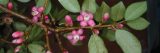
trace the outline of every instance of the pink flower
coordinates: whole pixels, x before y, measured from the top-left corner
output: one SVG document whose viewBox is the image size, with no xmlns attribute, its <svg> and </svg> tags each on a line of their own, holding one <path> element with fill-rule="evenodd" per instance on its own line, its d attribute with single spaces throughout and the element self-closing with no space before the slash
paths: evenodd
<svg viewBox="0 0 160 53">
<path fill-rule="evenodd" d="M 81 12 L 79 16 L 77 16 L 77 21 L 80 21 L 80 25 L 83 27 L 88 26 L 95 26 L 95 23 L 93 19 L 93 14 L 88 12 Z"/>
<path fill-rule="evenodd" d="M 66 50 L 64 51 L 62 52 L 64 53 L 70 53 Z"/>
<path fill-rule="evenodd" d="M 23 36 L 24 34 L 24 32 L 19 31 L 15 31 L 17 32 L 12 33 L 12 37 L 14 38 L 18 38 Z"/>
<path fill-rule="evenodd" d="M 13 3 L 11 2 L 9 2 L 7 7 L 8 7 L 9 10 L 12 10 L 13 6 Z"/>
<path fill-rule="evenodd" d="M 83 40 L 85 37 L 84 35 L 83 37 L 83 29 L 78 29 L 80 30 L 75 31 L 77 30 L 73 30 L 70 34 L 67 35 L 67 39 L 73 44 L 71 45 L 74 45 L 79 41 Z"/>
<path fill-rule="evenodd" d="M 25 40 L 22 38 L 17 38 L 19 39 L 15 39 L 11 42 L 15 44 L 20 44 Z"/>
<path fill-rule="evenodd" d="M 71 16 L 67 15 L 66 14 L 65 19 L 67 26 L 73 26 L 73 22 Z"/>
<path fill-rule="evenodd" d="M 19 52 L 21 47 L 22 46 L 17 46 L 14 50 L 15 53 Z"/>
<path fill-rule="evenodd" d="M 47 53 L 52 53 L 52 52 L 48 50 L 48 51 L 45 52 Z"/>
<path fill-rule="evenodd" d="M 108 21 L 109 17 L 109 13 L 105 13 L 103 16 L 102 22 L 103 20 L 103 22 Z"/>
<path fill-rule="evenodd" d="M 121 24 L 117 24 L 117 28 L 121 29 L 125 26 L 124 25 L 120 23 Z"/>
</svg>

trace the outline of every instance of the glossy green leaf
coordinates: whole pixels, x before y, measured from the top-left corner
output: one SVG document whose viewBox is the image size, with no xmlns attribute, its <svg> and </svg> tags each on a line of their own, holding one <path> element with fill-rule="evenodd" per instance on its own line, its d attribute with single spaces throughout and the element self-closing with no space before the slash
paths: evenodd
<svg viewBox="0 0 160 53">
<path fill-rule="evenodd" d="M 102 2 L 101 7 L 99 7 L 96 11 L 95 16 L 95 20 L 99 22 L 103 21 L 102 20 L 102 18 L 105 13 L 109 13 L 110 11 L 110 7 L 104 2 Z"/>
<path fill-rule="evenodd" d="M 118 4 L 114 5 L 111 9 L 111 19 L 115 20 L 113 21 L 118 21 L 123 19 L 125 11 L 125 7 L 123 3 L 124 2 L 119 2 Z"/>
<path fill-rule="evenodd" d="M 41 45 L 35 44 L 30 44 L 29 43 L 28 48 L 31 53 L 46 53 L 42 51 L 44 50 L 42 49 L 44 49 Z"/>
<path fill-rule="evenodd" d="M 130 20 L 134 20 L 138 18 L 145 13 L 147 9 L 147 5 L 146 1 L 142 1 L 144 2 L 137 2 L 130 5 L 129 6 L 126 11 L 125 16 L 125 20 L 128 20 L 126 21 Z"/>
<path fill-rule="evenodd" d="M 3 6 L 7 6 L 7 5 L 9 1 L 10 0 L 0 0 L 0 4 L 5 5 Z"/>
<path fill-rule="evenodd" d="M 138 30 L 142 30 L 148 27 L 150 23 L 148 21 L 141 17 L 141 18 L 136 19 L 131 21 L 127 21 L 127 25 L 133 29 Z"/>
<path fill-rule="evenodd" d="M 18 0 L 16 1 L 24 2 L 25 3 L 31 1 L 29 0 Z"/>
<path fill-rule="evenodd" d="M 88 45 L 89 51 L 89 53 L 108 53 L 107 47 L 106 49 L 103 41 L 98 35 L 94 34 L 95 35 L 91 35 Z"/>
<path fill-rule="evenodd" d="M 58 0 L 65 9 L 71 12 L 75 13 L 80 12 L 80 6 L 77 0 Z"/>
<path fill-rule="evenodd" d="M 20 31 L 24 31 L 27 27 L 24 23 L 18 22 L 14 22 L 13 25 L 16 30 Z"/>
<path fill-rule="evenodd" d="M 97 5 L 95 0 L 84 0 L 83 4 L 82 5 L 82 10 L 84 11 L 88 11 L 94 13 L 96 12 L 96 9 Z"/>
<path fill-rule="evenodd" d="M 131 33 L 125 30 L 116 30 L 116 34 L 115 35 L 116 41 L 123 51 L 125 53 L 142 53 L 142 50 L 141 45 L 138 39 Z"/>
</svg>

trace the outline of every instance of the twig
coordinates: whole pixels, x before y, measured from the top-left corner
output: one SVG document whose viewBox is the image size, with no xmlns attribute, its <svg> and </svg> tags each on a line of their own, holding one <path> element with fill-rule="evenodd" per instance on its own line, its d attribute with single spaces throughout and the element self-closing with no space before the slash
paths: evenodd
<svg viewBox="0 0 160 53">
<path fill-rule="evenodd" d="M 59 47 L 63 53 L 64 49 L 65 50 L 63 46 L 60 38 L 58 33 L 56 33 L 56 38 L 58 42 Z"/>
</svg>

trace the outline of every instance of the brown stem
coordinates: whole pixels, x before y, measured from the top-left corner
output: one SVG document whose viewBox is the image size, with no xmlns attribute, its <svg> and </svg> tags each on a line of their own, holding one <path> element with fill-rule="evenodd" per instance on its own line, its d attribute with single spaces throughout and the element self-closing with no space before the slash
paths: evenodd
<svg viewBox="0 0 160 53">
<path fill-rule="evenodd" d="M 48 50 L 51 51 L 50 45 L 49 41 L 48 30 L 49 29 L 45 28 L 45 32 L 46 44 Z"/>
<path fill-rule="evenodd" d="M 63 53 L 64 50 L 64 47 L 63 46 L 60 38 L 58 33 L 56 33 L 56 38 L 58 42 L 59 47 Z"/>
</svg>

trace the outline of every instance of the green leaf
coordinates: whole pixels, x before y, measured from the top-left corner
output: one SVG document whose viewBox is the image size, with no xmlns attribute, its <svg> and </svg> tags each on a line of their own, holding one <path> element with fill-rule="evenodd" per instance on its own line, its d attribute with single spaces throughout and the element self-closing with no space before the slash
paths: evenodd
<svg viewBox="0 0 160 53">
<path fill-rule="evenodd" d="M 0 48 L 0 53 L 5 53 L 3 48 Z"/>
<path fill-rule="evenodd" d="M 52 5 L 50 0 L 48 0 L 48 1 L 45 8 L 44 14 L 47 14 L 51 11 Z M 38 7 L 44 6 L 46 1 L 44 0 L 38 0 L 36 4 L 37 8 Z"/>
<path fill-rule="evenodd" d="M 142 30 L 148 27 L 150 23 L 146 20 L 144 18 L 140 17 L 141 18 L 135 19 L 137 20 L 127 21 L 127 25 L 133 29 L 138 30 Z"/>
<path fill-rule="evenodd" d="M 7 50 L 7 53 L 14 53 L 14 49 L 12 48 L 11 48 Z"/>
<path fill-rule="evenodd" d="M 110 41 L 115 41 L 115 31 L 111 30 L 106 31 L 107 33 L 105 37 Z"/>
<path fill-rule="evenodd" d="M 0 4 L 5 5 L 3 6 L 7 6 L 7 5 L 9 1 L 10 0 L 0 0 Z"/>
<path fill-rule="evenodd" d="M 36 6 L 39 7 L 44 6 L 45 2 L 45 0 L 39 0 L 36 2 Z"/>
<path fill-rule="evenodd" d="M 141 45 L 137 38 L 131 33 L 125 30 L 116 30 L 116 36 L 115 34 L 116 41 L 118 44 L 122 49 L 124 53 L 142 53 L 142 50 Z"/>
<path fill-rule="evenodd" d="M 119 21 L 123 19 L 125 11 L 125 7 L 123 3 L 124 2 L 119 2 L 118 4 L 114 5 L 111 9 L 111 19 L 113 19 L 115 21 Z"/>
<path fill-rule="evenodd" d="M 30 44 L 29 43 L 28 48 L 31 53 L 46 53 L 42 51 L 45 49 L 40 45 L 36 44 Z"/>
<path fill-rule="evenodd" d="M 94 34 L 95 35 L 91 35 L 88 45 L 89 51 L 89 53 L 108 53 L 107 47 L 106 49 L 103 41 L 98 35 Z"/>
<path fill-rule="evenodd" d="M 138 18 L 143 14 L 146 12 L 147 8 L 147 6 L 146 1 L 142 1 L 144 2 L 137 2 L 130 5 L 129 6 L 126 11 L 125 15 L 125 19 L 126 21 L 130 20 L 134 20 Z"/>
<path fill-rule="evenodd" d="M 14 26 L 16 30 L 20 31 L 24 31 L 27 27 L 24 23 L 18 22 L 14 22 L 13 25 Z"/>
<path fill-rule="evenodd" d="M 39 40 L 41 37 L 42 39 L 42 37 L 44 34 L 44 30 L 42 29 L 38 26 L 35 25 L 33 26 L 31 31 L 28 32 L 30 32 L 29 36 L 29 40 L 33 41 L 34 40 Z"/>
<path fill-rule="evenodd" d="M 48 0 L 48 3 L 45 9 L 44 14 L 47 14 L 45 15 L 49 14 L 50 10 L 51 12 L 52 5 L 50 1 L 51 0 Z"/>
<path fill-rule="evenodd" d="M 84 0 L 82 7 L 83 12 L 84 11 L 88 11 L 94 13 L 96 12 L 96 9 L 97 5 L 95 0 Z"/>
<path fill-rule="evenodd" d="M 101 7 L 96 10 L 95 16 L 95 20 L 99 22 L 103 21 L 102 20 L 102 18 L 105 13 L 109 13 L 110 11 L 110 7 L 104 2 L 102 2 Z"/>
<path fill-rule="evenodd" d="M 58 0 L 65 9 L 71 12 L 75 13 L 80 12 L 80 6 L 77 0 Z"/>
<path fill-rule="evenodd" d="M 24 3 L 30 2 L 29 1 L 31 0 L 16 0 Z"/>
</svg>

